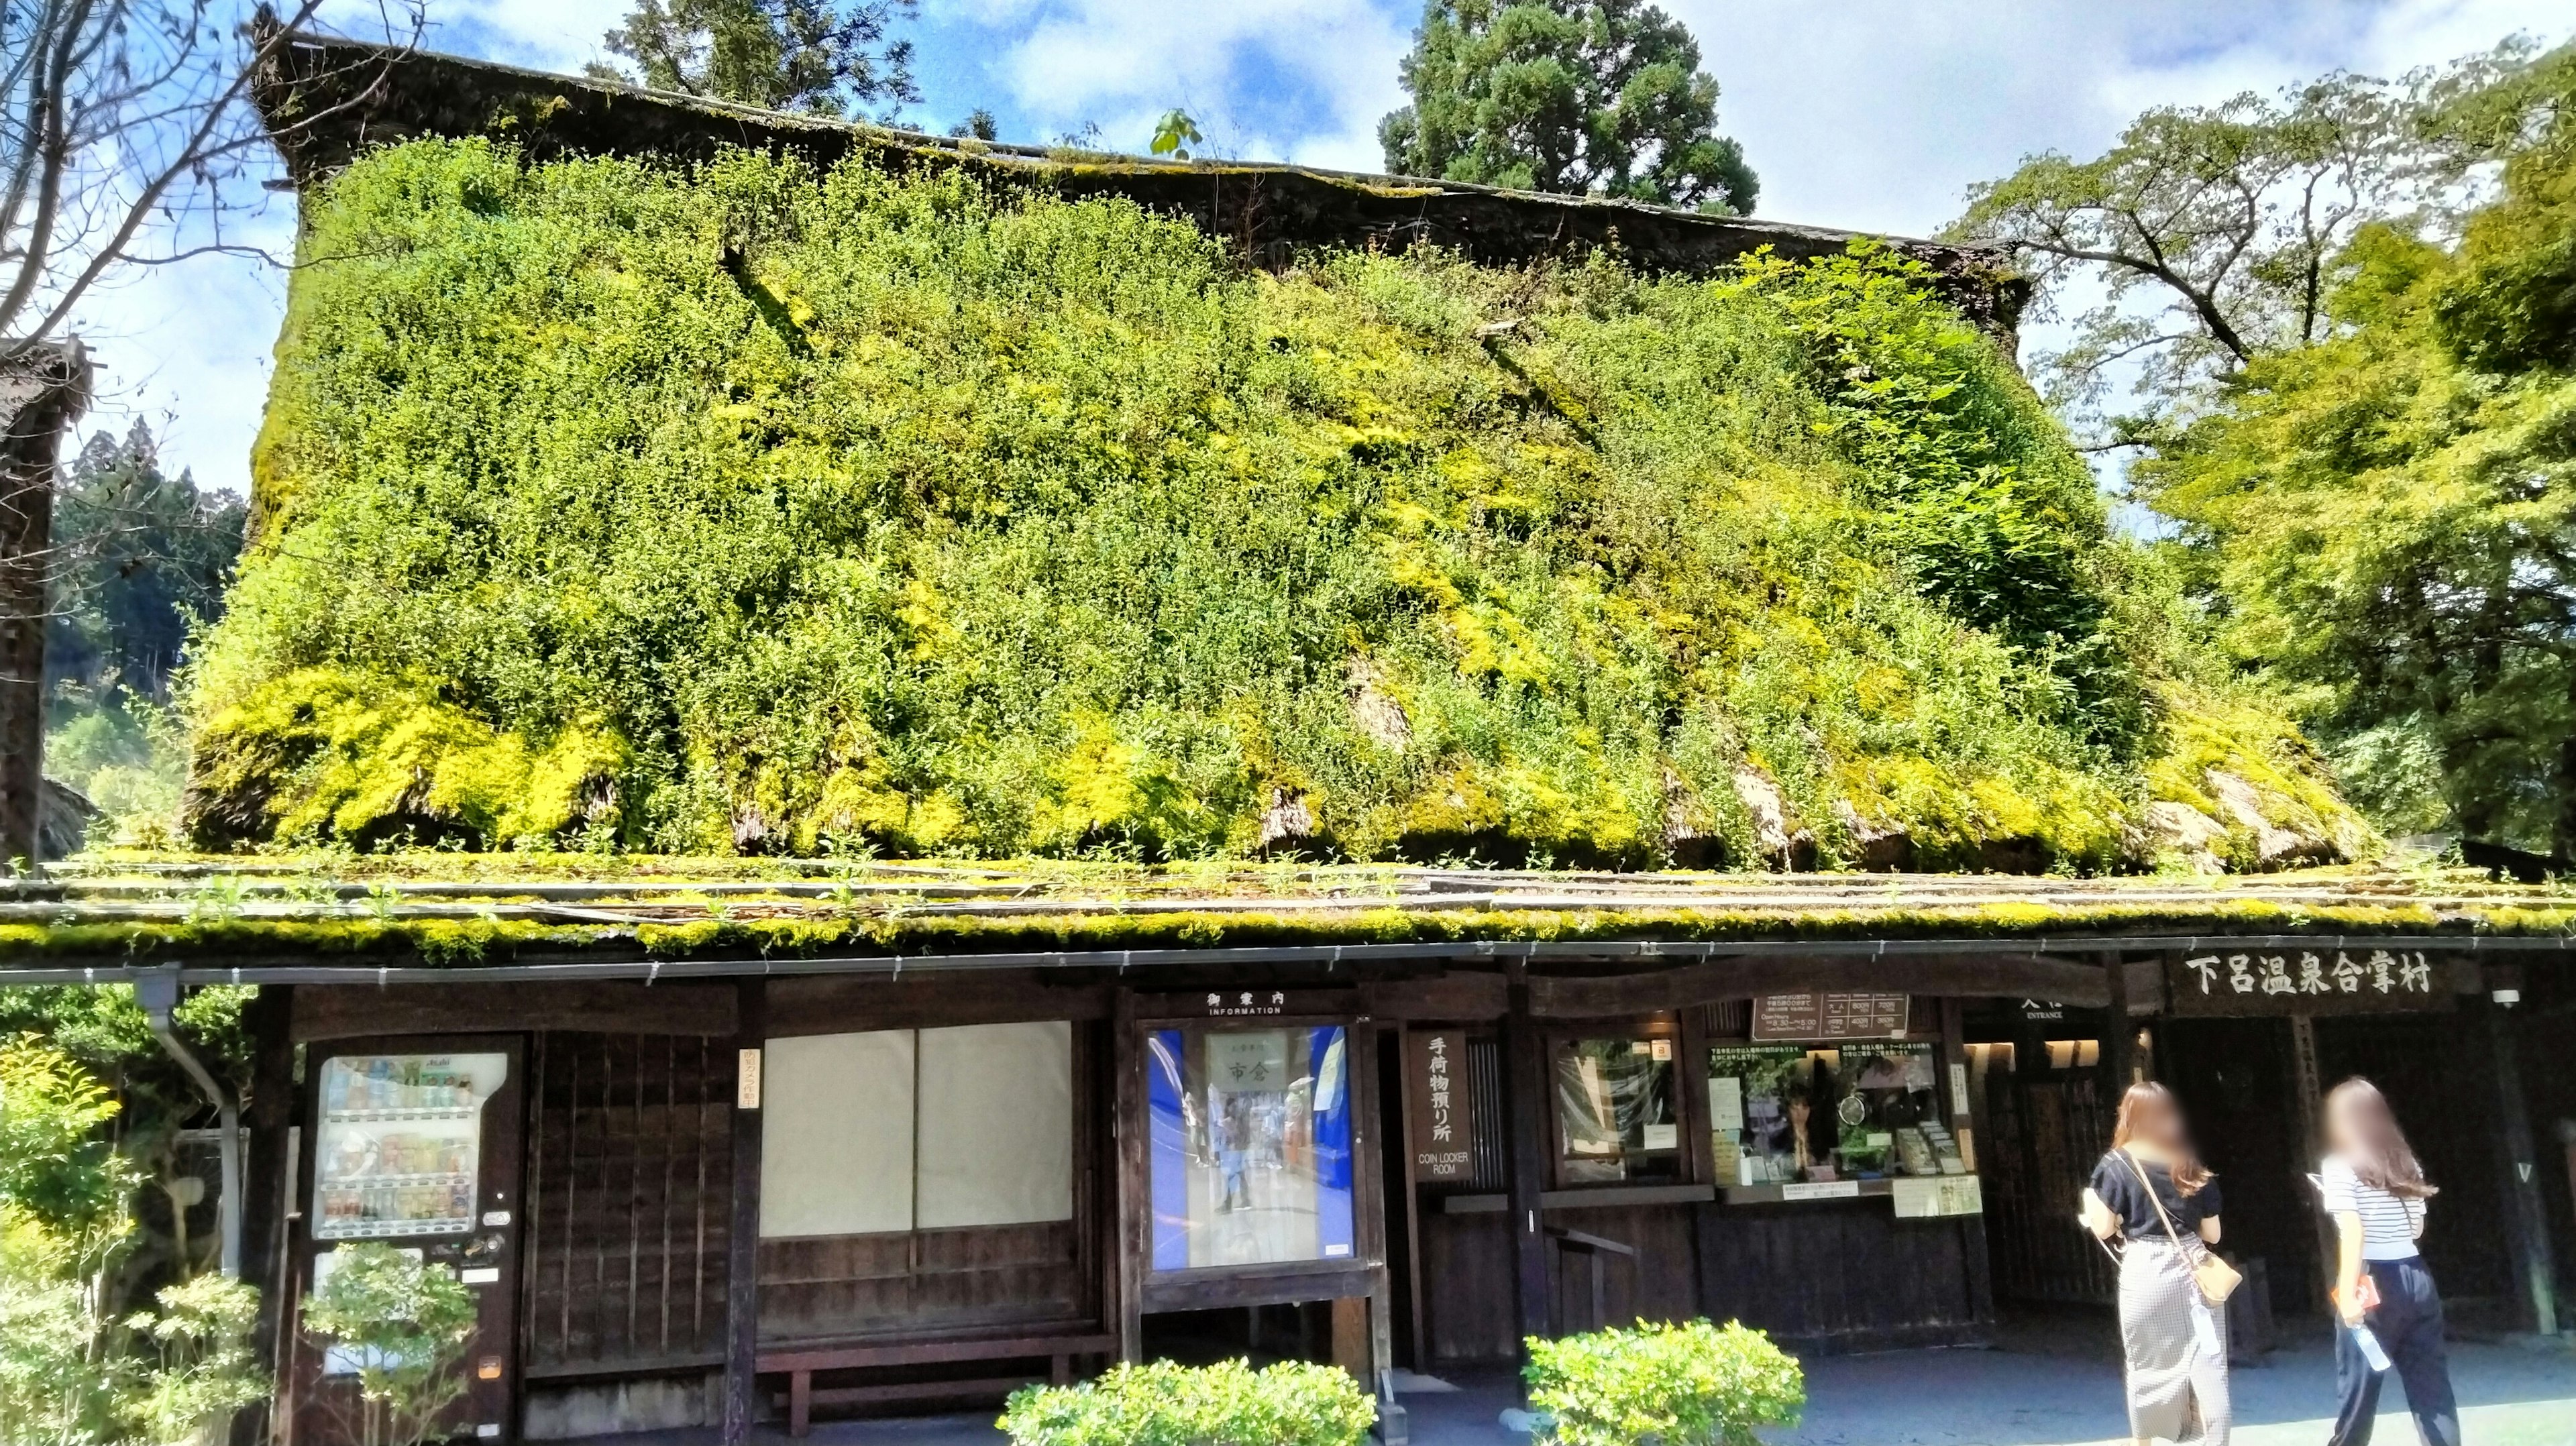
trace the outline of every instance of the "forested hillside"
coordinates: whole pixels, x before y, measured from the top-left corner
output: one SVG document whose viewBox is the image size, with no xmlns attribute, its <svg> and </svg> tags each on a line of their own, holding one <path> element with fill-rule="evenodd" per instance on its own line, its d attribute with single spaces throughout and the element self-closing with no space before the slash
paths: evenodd
<svg viewBox="0 0 2576 1446">
<path fill-rule="evenodd" d="M 2113 868 L 2334 857 L 2368 841 L 2278 714 L 2197 669 L 2195 619 L 2139 551 L 2108 537 L 2089 473 L 2006 360 L 1886 251 L 1697 280 L 1632 276 L 1612 259 L 1538 270 L 1487 270 L 1435 254 L 1311 256 L 1278 273 L 1242 268 L 1193 228 L 1122 203 L 989 194 L 964 177 L 900 177 L 737 156 L 694 172 L 610 159 L 530 165 L 482 142 L 422 142 L 372 155 L 314 196 L 257 470 L 252 544 L 225 615 L 197 652 L 187 704 L 199 729 L 189 823 L 201 841 L 449 839 L 480 846 L 1174 857 L 1257 853 L 1554 863 Z"/>
</svg>

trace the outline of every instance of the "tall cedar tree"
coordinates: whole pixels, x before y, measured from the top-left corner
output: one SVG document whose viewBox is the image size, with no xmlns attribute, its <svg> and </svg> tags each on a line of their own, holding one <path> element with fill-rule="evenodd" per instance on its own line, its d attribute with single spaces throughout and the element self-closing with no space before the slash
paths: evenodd
<svg viewBox="0 0 2576 1446">
<path fill-rule="evenodd" d="M 922 99 L 911 75 L 912 42 L 889 37 L 896 24 L 915 15 L 918 0 L 869 0 L 848 8 L 828 0 L 642 0 L 621 25 L 606 35 L 606 47 L 629 63 L 627 68 L 593 63 L 592 75 L 771 109 L 845 116 L 874 104 L 888 111 Z"/>
<path fill-rule="evenodd" d="M 1499 5 L 1489 0 L 1430 0 L 1400 76 L 1415 101 L 1383 118 L 1379 131 L 1389 169 L 1399 173 L 1565 194 L 1592 194 L 1738 214 L 1751 213 L 1759 185 L 1736 140 L 1716 135 L 1718 85 L 1700 66 L 1700 49 L 1684 25 L 1640 0 L 1541 0 Z"/>
</svg>

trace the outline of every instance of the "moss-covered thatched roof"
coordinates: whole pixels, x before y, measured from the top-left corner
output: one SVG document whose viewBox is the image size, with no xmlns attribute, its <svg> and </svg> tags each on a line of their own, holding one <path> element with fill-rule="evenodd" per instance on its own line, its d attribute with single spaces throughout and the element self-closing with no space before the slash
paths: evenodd
<svg viewBox="0 0 2576 1446">
<path fill-rule="evenodd" d="M 299 186 L 313 186 L 370 149 L 423 137 L 484 138 L 511 143 L 538 161 L 573 155 L 709 160 L 729 147 L 798 154 L 824 167 L 855 156 L 883 169 L 961 168 L 993 182 L 1048 189 L 1067 199 L 1118 197 L 1193 220 L 1206 232 L 1257 258 L 1282 258 L 1301 248 L 1369 248 L 1399 251 L 1424 241 L 1489 264 L 1513 265 L 1609 245 L 1641 271 L 1705 274 L 1766 248 L 1791 261 L 1840 254 L 1857 236 L 1846 230 L 1682 210 L 1608 198 L 1538 194 L 1465 183 L 1232 160 L 1165 161 L 1110 153 L 987 143 L 758 108 L 600 80 L 323 36 L 305 36 L 282 48 L 256 82 L 258 102 Z M 1903 238 L 1884 239 L 1937 274 L 1946 299 L 1991 331 L 2010 334 L 2030 291 L 1999 250 Z"/>
<path fill-rule="evenodd" d="M 373 977 L 384 970 L 639 964 L 680 973 L 1089 964 L 1102 967 L 1292 957 L 1357 965 L 1372 959 L 1689 959 L 1787 950 L 1823 953 L 2082 953 L 2264 939 L 2365 939 L 2407 947 L 2564 950 L 2576 936 L 2576 889 L 2495 884 L 2474 871 L 2343 867 L 2234 878 L 2065 879 L 1998 876 L 1634 874 L 1278 864 L 1114 865 L 1041 860 L 977 866 L 832 860 L 424 853 L 262 859 L 92 855 L 0 898 L 0 982 L 66 978 L 61 972 L 176 964 L 243 977 Z"/>
</svg>

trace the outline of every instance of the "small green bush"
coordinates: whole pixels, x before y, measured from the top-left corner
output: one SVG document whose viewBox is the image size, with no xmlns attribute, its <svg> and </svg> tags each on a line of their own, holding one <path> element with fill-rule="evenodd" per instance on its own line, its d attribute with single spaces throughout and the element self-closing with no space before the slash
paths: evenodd
<svg viewBox="0 0 2576 1446">
<path fill-rule="evenodd" d="M 1028 1387 L 1014 1394 L 998 1424 L 1016 1446 L 1357 1446 L 1376 1419 L 1374 1402 L 1347 1373 L 1333 1366 L 1283 1362 L 1256 1372 L 1238 1359 L 1199 1369 L 1160 1361 L 1146 1365 L 1119 1365 L 1095 1380 L 1071 1387 Z"/>
<path fill-rule="evenodd" d="M 1796 1424 L 1805 1401 L 1802 1371 L 1796 1360 L 1774 1346 L 1762 1332 L 1731 1322 L 1721 1329 L 1704 1319 L 1686 1325 L 1648 1324 L 1553 1340 L 1529 1339 L 1531 1359 L 1525 1370 L 1531 1406 L 1553 1418 L 1552 1429 L 1543 1437 L 1570 1446 L 1759 1446 L 1755 1426 Z"/>
<path fill-rule="evenodd" d="M 360 1446 L 412 1446 L 447 1434 L 446 1413 L 469 1389 L 461 1366 L 478 1317 L 475 1299 L 451 1268 L 382 1242 L 363 1242 L 336 1249 L 335 1266 L 307 1300 L 303 1313 L 306 1327 L 355 1355 L 362 1403 L 355 1425 Z"/>
</svg>

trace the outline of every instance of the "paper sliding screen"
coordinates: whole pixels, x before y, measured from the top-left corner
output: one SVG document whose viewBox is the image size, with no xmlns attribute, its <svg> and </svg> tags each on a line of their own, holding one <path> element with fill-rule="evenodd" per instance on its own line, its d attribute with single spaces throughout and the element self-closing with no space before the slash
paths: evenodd
<svg viewBox="0 0 2576 1446">
<path fill-rule="evenodd" d="M 919 1034 L 918 1171 L 918 1229 L 1019 1224 L 1069 1219 L 1073 1215 L 1072 1172 L 1071 1025 L 1060 1021 L 923 1030 Z"/>
<path fill-rule="evenodd" d="M 907 1030 L 769 1039 L 767 1045 L 759 1233 L 765 1238 L 824 1236 L 911 1230 L 914 1226 L 915 1033 Z"/>
</svg>

